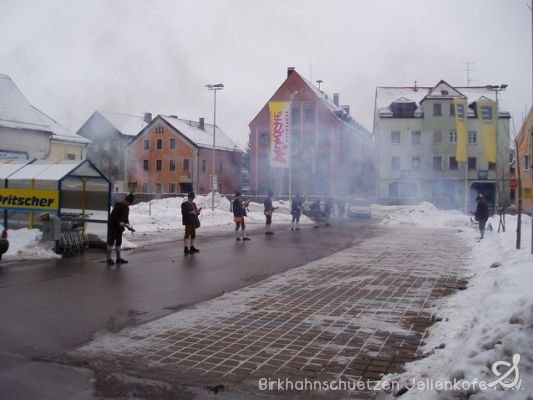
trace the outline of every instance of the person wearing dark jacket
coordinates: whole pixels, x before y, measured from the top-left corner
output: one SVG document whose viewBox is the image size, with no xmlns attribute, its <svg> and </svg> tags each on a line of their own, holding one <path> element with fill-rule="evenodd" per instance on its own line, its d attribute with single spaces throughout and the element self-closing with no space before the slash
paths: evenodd
<svg viewBox="0 0 533 400">
<path fill-rule="evenodd" d="M 247 216 L 246 207 L 248 206 L 248 202 L 244 204 L 241 199 L 241 195 L 238 191 L 235 195 L 235 198 L 233 202 L 233 209 L 234 221 L 236 225 L 235 229 L 236 235 L 236 240 L 239 241 L 241 240 L 241 237 L 239 237 L 239 229 L 241 229 L 242 234 L 242 240 L 244 241 L 251 240 L 245 236 L 245 226 L 244 217 Z"/>
<path fill-rule="evenodd" d="M 265 230 L 265 234 L 268 235 L 272 235 L 275 233 L 271 231 L 272 216 L 273 212 L 276 208 L 277 207 L 273 207 L 272 199 L 272 195 L 273 195 L 272 191 L 269 191 L 267 196 L 264 201 L 264 214 L 266 218 Z"/>
<path fill-rule="evenodd" d="M 303 204 L 303 200 L 300 196 L 300 193 L 297 193 L 293 198 L 291 204 L 291 214 L 292 218 L 291 225 L 291 231 L 294 230 L 300 230 L 299 226 L 299 222 L 302 210 Z"/>
<path fill-rule="evenodd" d="M 199 220 L 198 216 L 201 211 L 201 206 L 199 210 L 194 202 L 195 195 L 194 192 L 189 192 L 188 195 L 187 200 L 181 204 L 182 223 L 185 227 L 185 232 L 184 241 L 185 245 L 184 250 L 184 254 L 192 254 L 200 251 L 194 247 L 194 242 L 196 235 L 196 229 L 199 224 Z M 190 247 L 187 246 L 187 242 L 188 238 L 190 242 Z"/>
<path fill-rule="evenodd" d="M 479 228 L 481 235 L 481 240 L 484 236 L 485 226 L 489 216 L 489 212 L 488 205 L 482 194 L 479 194 L 476 199 L 477 203 L 475 214 L 475 218 L 478 222 Z"/>
<path fill-rule="evenodd" d="M 129 262 L 121 257 L 121 252 L 122 236 L 125 228 L 134 231 L 129 225 L 129 206 L 134 202 L 134 197 L 132 193 L 130 193 L 120 202 L 115 203 L 108 220 L 107 252 L 107 264 L 112 265 L 115 263 L 112 258 L 112 253 L 113 245 L 115 246 L 116 256 L 116 263 L 119 264 L 125 263 Z"/>
</svg>

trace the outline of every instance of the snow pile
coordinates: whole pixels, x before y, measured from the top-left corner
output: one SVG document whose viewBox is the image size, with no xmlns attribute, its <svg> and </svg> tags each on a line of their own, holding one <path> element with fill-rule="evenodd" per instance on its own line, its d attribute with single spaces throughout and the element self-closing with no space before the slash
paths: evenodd
<svg viewBox="0 0 533 400">
<path fill-rule="evenodd" d="M 41 241 L 42 234 L 39 229 L 32 229 L 22 228 L 24 229 L 12 230 L 8 230 L 9 249 L 2 257 L 2 261 L 25 260 L 34 260 L 60 258 L 62 257 L 52 250 L 53 244 L 54 243 L 46 241 L 45 242 Z M 0 225 L 0 232 L 4 229 L 2 225 Z"/>
<path fill-rule="evenodd" d="M 382 225 L 408 225 L 434 228 L 435 227 L 466 228 L 471 224 L 469 218 L 459 211 L 454 210 L 452 211 L 440 210 L 432 204 L 428 202 L 423 202 L 418 205 L 414 206 L 393 207 L 394 213 L 386 214 L 381 222 Z"/>
<path fill-rule="evenodd" d="M 533 282 L 533 256 L 530 252 L 531 234 L 531 218 L 527 216 L 522 217 L 522 250 L 515 250 L 517 216 L 507 216 L 506 232 L 488 232 L 483 240 L 475 242 L 479 233 L 469 230 L 463 233 L 466 242 L 473 243 L 471 270 L 472 275 L 467 289 L 444 299 L 437 313 L 443 320 L 433 326 L 422 352 L 430 356 L 406 365 L 407 370 L 404 374 L 386 376 L 384 380 L 390 382 L 400 382 L 403 387 L 412 387 L 401 399 L 465 399 L 528 399 L 533 391 L 533 292 L 530 287 Z M 499 383 L 494 387 L 498 390 L 487 390 L 485 385 L 499 378 L 492 370 L 494 363 L 500 361 L 507 362 L 496 369 L 503 374 L 511 368 L 514 354 L 521 355 L 518 365 L 520 390 L 503 390 Z M 437 390 L 437 384 L 457 384 L 453 390 Z M 499 216 L 488 220 L 496 228 L 499 223 Z M 438 212 L 434 221 L 442 222 L 442 213 Z M 512 372 L 505 381 L 511 382 L 515 376 Z M 456 216 L 450 212 L 450 220 L 455 222 Z"/>
</svg>

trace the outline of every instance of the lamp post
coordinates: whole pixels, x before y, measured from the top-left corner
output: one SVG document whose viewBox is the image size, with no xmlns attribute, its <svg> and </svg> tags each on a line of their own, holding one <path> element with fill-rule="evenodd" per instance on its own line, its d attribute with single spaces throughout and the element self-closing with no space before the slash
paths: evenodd
<svg viewBox="0 0 533 400">
<path fill-rule="evenodd" d="M 215 139 L 216 135 L 216 94 L 218 90 L 223 90 L 224 86 L 221 82 L 216 84 L 207 84 L 206 86 L 208 90 L 212 90 L 214 94 L 214 111 L 213 130 L 213 134 L 212 157 L 212 175 L 210 181 L 211 188 L 212 194 L 212 210 L 214 213 L 215 205 L 215 185 L 217 182 L 215 172 L 215 155 L 216 149 L 215 147 L 216 143 Z"/>
<path fill-rule="evenodd" d="M 496 202 L 496 206 L 499 206 L 500 198 L 499 194 L 500 184 L 499 180 L 500 161 L 498 155 L 500 146 L 499 145 L 498 125 L 499 123 L 499 105 L 498 98 L 499 92 L 503 91 L 507 88 L 508 84 L 502 84 L 500 85 L 487 85 L 486 88 L 491 91 L 495 92 L 496 104 L 495 116 L 496 122 L 496 197 L 497 201 Z"/>
</svg>

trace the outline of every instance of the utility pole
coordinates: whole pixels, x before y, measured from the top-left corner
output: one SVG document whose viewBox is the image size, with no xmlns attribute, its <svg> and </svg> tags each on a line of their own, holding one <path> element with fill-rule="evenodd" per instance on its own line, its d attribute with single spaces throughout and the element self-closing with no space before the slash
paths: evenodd
<svg viewBox="0 0 533 400">
<path fill-rule="evenodd" d="M 467 83 L 467 87 L 469 87 L 472 80 L 470 76 L 470 72 L 475 70 L 470 68 L 470 66 L 474 65 L 474 63 L 467 61 L 464 62 L 465 65 L 466 63 L 466 69 L 460 71 L 466 72 L 467 77 L 466 81 Z"/>
</svg>

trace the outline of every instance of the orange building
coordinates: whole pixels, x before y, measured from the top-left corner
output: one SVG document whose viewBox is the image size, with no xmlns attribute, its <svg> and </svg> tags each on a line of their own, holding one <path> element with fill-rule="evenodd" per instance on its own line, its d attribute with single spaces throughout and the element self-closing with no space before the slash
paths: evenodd
<svg viewBox="0 0 533 400">
<path fill-rule="evenodd" d="M 532 166 L 533 150 L 533 106 L 529 112 L 525 121 L 524 122 L 516 139 L 517 147 L 517 156 L 518 163 L 515 163 L 516 171 L 516 176 L 519 185 L 516 197 L 516 205 L 518 208 L 518 200 L 520 188 L 522 192 L 522 211 L 529 213 L 533 212 L 533 204 L 532 200 L 533 196 L 533 170 Z"/>
<path fill-rule="evenodd" d="M 192 190 L 200 194 L 210 193 L 210 178 L 213 168 L 213 125 L 205 123 L 203 117 L 196 121 L 180 119 L 175 116 L 166 116 L 158 115 L 137 135 L 131 140 L 126 149 L 126 172 L 128 188 L 131 192 L 154 193 L 186 193 Z M 242 151 L 217 125 L 215 135 L 215 174 L 217 178 L 217 192 L 222 193 L 233 193 L 241 188 L 242 164 Z"/>
</svg>

